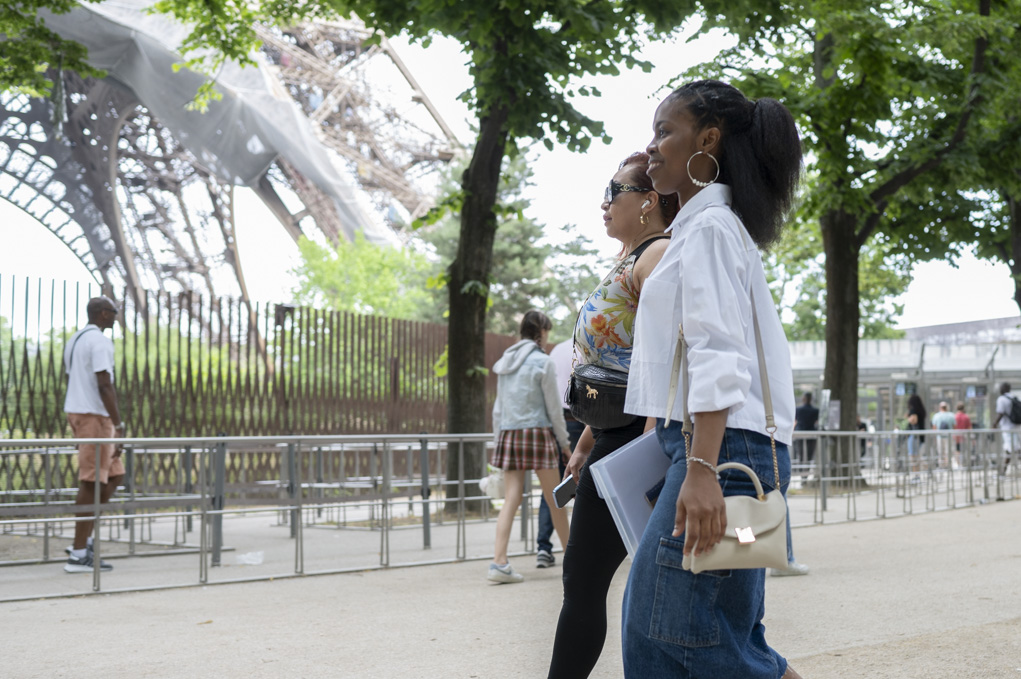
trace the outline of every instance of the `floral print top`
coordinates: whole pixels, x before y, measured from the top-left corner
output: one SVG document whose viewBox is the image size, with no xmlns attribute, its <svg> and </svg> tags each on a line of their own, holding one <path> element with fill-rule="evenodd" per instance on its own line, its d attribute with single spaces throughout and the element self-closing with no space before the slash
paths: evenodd
<svg viewBox="0 0 1021 679">
<path fill-rule="evenodd" d="M 631 254 L 619 261 L 587 299 L 580 310 L 574 337 L 575 359 L 578 364 L 594 364 L 603 367 L 627 372 L 630 366 L 633 340 L 634 325 L 639 299 L 639 292 L 633 280 L 634 265 L 649 244 L 658 239 L 650 239 L 638 247 Z"/>
</svg>

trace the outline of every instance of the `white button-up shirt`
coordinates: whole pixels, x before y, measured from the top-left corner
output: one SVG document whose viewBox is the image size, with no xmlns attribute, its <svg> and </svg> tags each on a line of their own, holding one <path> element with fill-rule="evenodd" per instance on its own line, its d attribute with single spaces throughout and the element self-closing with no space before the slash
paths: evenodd
<svg viewBox="0 0 1021 679">
<path fill-rule="evenodd" d="M 642 287 L 635 326 L 635 336 L 625 412 L 644 416 L 665 417 L 679 324 L 683 326 L 688 349 L 689 375 L 688 411 L 693 413 L 729 410 L 727 427 L 754 431 L 768 435 L 751 309 L 751 291 L 755 299 L 777 427 L 776 441 L 791 443 L 795 409 L 789 346 L 766 280 L 758 250 L 731 207 L 731 188 L 715 183 L 699 192 L 681 209 L 668 230 L 673 236 L 662 258 Z M 670 419 L 682 421 L 682 404 L 679 392 Z"/>
</svg>

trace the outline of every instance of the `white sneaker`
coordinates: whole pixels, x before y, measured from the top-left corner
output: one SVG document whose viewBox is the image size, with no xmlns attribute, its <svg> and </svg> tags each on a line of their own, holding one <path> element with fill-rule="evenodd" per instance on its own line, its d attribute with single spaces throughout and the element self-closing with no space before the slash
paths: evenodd
<svg viewBox="0 0 1021 679">
<path fill-rule="evenodd" d="M 521 582 L 525 579 L 521 574 L 517 573 L 509 563 L 500 566 L 495 563 L 491 563 L 489 567 L 487 577 L 489 581 L 500 583 L 517 583 Z"/>
<path fill-rule="evenodd" d="M 807 575 L 809 572 L 809 567 L 806 565 L 797 563 L 796 560 L 788 563 L 787 569 L 770 569 L 770 575 L 778 577 L 787 576 Z"/>
</svg>

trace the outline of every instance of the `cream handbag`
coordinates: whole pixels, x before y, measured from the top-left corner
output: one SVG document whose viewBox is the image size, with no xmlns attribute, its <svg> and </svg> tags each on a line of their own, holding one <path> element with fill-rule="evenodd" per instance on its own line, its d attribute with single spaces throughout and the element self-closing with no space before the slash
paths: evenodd
<svg viewBox="0 0 1021 679">
<path fill-rule="evenodd" d="M 710 550 L 697 557 L 692 554 L 683 556 L 682 569 L 697 573 L 708 570 L 753 569 L 770 567 L 780 569 L 788 567 L 786 533 L 787 505 L 781 492 L 774 435 L 776 428 L 760 330 L 752 293 L 751 301 L 754 328 L 767 425 L 770 436 L 774 471 L 775 489 L 765 495 L 759 478 L 752 469 L 741 463 L 726 463 L 716 466 L 717 472 L 732 469 L 746 473 L 753 481 L 758 496 L 725 496 L 727 525 L 722 541 Z M 676 396 L 678 374 L 683 378 L 682 429 L 685 440 L 686 453 L 690 458 L 692 423 L 687 407 L 688 383 L 687 345 L 684 339 L 683 327 L 679 326 L 678 343 L 674 358 L 665 424 L 669 427 L 671 414 Z"/>
</svg>

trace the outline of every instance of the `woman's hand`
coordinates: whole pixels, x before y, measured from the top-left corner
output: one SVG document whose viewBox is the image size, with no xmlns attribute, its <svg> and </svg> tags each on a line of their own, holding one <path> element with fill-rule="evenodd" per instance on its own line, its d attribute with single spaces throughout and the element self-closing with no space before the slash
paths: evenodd
<svg viewBox="0 0 1021 679">
<path fill-rule="evenodd" d="M 693 464 L 688 467 L 687 474 L 679 492 L 676 504 L 675 526 L 672 535 L 678 537 L 685 532 L 684 554 L 699 556 L 713 547 L 722 540 L 726 526 L 726 508 L 721 486 L 714 473 L 709 469 L 699 464 Z"/>
<path fill-rule="evenodd" d="M 726 507 L 721 486 L 714 470 L 700 463 L 688 464 L 687 472 L 676 502 L 675 526 L 672 535 L 677 537 L 686 532 L 683 554 L 699 556 L 721 541 L 726 527 Z M 694 417 L 694 431 L 690 444 L 691 455 L 707 462 L 711 465 L 716 465 L 726 429 L 728 410 L 696 413 Z"/>
<path fill-rule="evenodd" d="M 589 456 L 589 451 L 582 451 L 579 446 L 571 455 L 565 469 L 565 478 L 572 474 L 576 482 L 580 479 L 582 469 Z"/>
<path fill-rule="evenodd" d="M 566 466 L 564 479 L 569 475 L 573 475 L 576 482 L 580 481 L 581 470 L 588 458 L 594 445 L 595 440 L 590 426 L 586 426 L 580 436 L 574 451 L 570 456 Z"/>
</svg>

